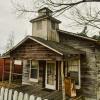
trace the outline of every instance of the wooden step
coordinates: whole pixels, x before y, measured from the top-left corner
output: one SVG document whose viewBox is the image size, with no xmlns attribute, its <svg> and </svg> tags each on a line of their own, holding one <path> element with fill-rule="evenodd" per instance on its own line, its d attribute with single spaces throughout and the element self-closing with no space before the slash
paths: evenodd
<svg viewBox="0 0 100 100">
<path fill-rule="evenodd" d="M 72 97 L 66 96 L 66 100 L 82 100 L 82 96 L 80 95 L 81 96 Z"/>
</svg>

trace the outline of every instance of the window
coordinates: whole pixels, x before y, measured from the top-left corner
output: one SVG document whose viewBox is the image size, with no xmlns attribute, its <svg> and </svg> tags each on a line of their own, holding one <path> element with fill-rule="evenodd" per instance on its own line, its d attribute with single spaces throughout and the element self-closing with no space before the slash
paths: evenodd
<svg viewBox="0 0 100 100">
<path fill-rule="evenodd" d="M 16 65 L 22 65 L 22 61 L 20 60 L 15 60 L 14 63 Z"/>
<path fill-rule="evenodd" d="M 38 82 L 39 72 L 39 68 L 38 61 L 31 60 L 33 61 L 31 61 L 30 70 L 30 80 L 36 82 Z"/>
<path fill-rule="evenodd" d="M 41 30 L 42 28 L 42 21 L 38 21 L 37 24 L 37 30 Z"/>
<path fill-rule="evenodd" d="M 51 26 L 54 31 L 56 29 L 56 25 L 55 22 L 51 22 Z"/>
<path fill-rule="evenodd" d="M 68 76 L 69 76 L 73 79 L 75 80 L 76 88 L 80 88 L 80 60 L 78 59 L 69 59 L 68 62 Z"/>
</svg>

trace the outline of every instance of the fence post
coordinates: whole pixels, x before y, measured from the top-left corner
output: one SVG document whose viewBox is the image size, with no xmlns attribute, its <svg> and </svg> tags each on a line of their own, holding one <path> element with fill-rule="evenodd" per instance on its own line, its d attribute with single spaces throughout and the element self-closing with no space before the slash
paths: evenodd
<svg viewBox="0 0 100 100">
<path fill-rule="evenodd" d="M 41 97 L 37 97 L 37 99 L 35 100 L 42 100 L 42 98 Z"/>
<path fill-rule="evenodd" d="M 21 91 L 18 96 L 18 100 L 23 100 L 23 93 Z"/>
<path fill-rule="evenodd" d="M 0 100 L 3 100 L 4 98 L 4 94 L 5 88 L 3 87 L 2 86 L 0 96 Z"/>
<path fill-rule="evenodd" d="M 8 89 L 6 87 L 4 94 L 4 100 L 7 100 L 8 98 Z"/>
<path fill-rule="evenodd" d="M 35 100 L 35 96 L 33 95 L 31 95 L 29 100 Z"/>
<path fill-rule="evenodd" d="M 24 95 L 24 99 L 22 100 L 28 100 L 29 98 L 29 96 L 26 92 Z"/>
<path fill-rule="evenodd" d="M 13 90 L 12 89 L 8 90 L 6 87 L 6 90 L 3 86 L 0 90 L 0 100 L 49 100 L 47 99 L 42 99 L 41 97 L 37 97 L 37 99 L 34 95 L 30 95 L 30 98 L 29 95 L 27 93 L 23 94 L 22 92 L 19 93 L 16 91 L 15 90 L 13 95 Z"/>
<path fill-rule="evenodd" d="M 10 89 L 8 95 L 8 100 L 12 100 L 12 89 Z"/>
<path fill-rule="evenodd" d="M 17 100 L 18 94 L 18 92 L 16 91 L 14 91 L 13 98 L 13 100 Z"/>
</svg>

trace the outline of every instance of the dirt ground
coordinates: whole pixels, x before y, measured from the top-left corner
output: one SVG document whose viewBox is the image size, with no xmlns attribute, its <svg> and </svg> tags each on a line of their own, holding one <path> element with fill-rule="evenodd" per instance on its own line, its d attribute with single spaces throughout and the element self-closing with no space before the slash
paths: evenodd
<svg viewBox="0 0 100 100">
<path fill-rule="evenodd" d="M 9 84 L 9 81 L 2 81 L 4 82 L 0 81 L 0 89 L 2 87 L 9 88 L 13 88 L 11 89 L 17 88 L 21 86 L 21 83 L 15 82 L 13 82 Z"/>
</svg>

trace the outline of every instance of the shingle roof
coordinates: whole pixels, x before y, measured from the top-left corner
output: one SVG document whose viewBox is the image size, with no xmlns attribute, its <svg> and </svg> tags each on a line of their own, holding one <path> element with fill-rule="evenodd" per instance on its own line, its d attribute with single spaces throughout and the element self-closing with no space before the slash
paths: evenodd
<svg viewBox="0 0 100 100">
<path fill-rule="evenodd" d="M 51 47 L 65 55 L 68 54 L 79 54 L 86 53 L 82 51 L 74 48 L 71 46 L 60 43 L 52 41 L 48 41 L 38 37 L 34 37 L 32 36 L 30 37 L 34 38 L 39 41 Z"/>
<path fill-rule="evenodd" d="M 92 42 L 96 43 L 100 45 L 100 41 L 93 39 L 89 37 L 87 37 L 81 36 L 75 33 L 70 32 L 61 30 L 56 30 L 60 33 L 64 33 L 64 34 L 76 37 L 83 39 L 88 40 Z"/>
</svg>

